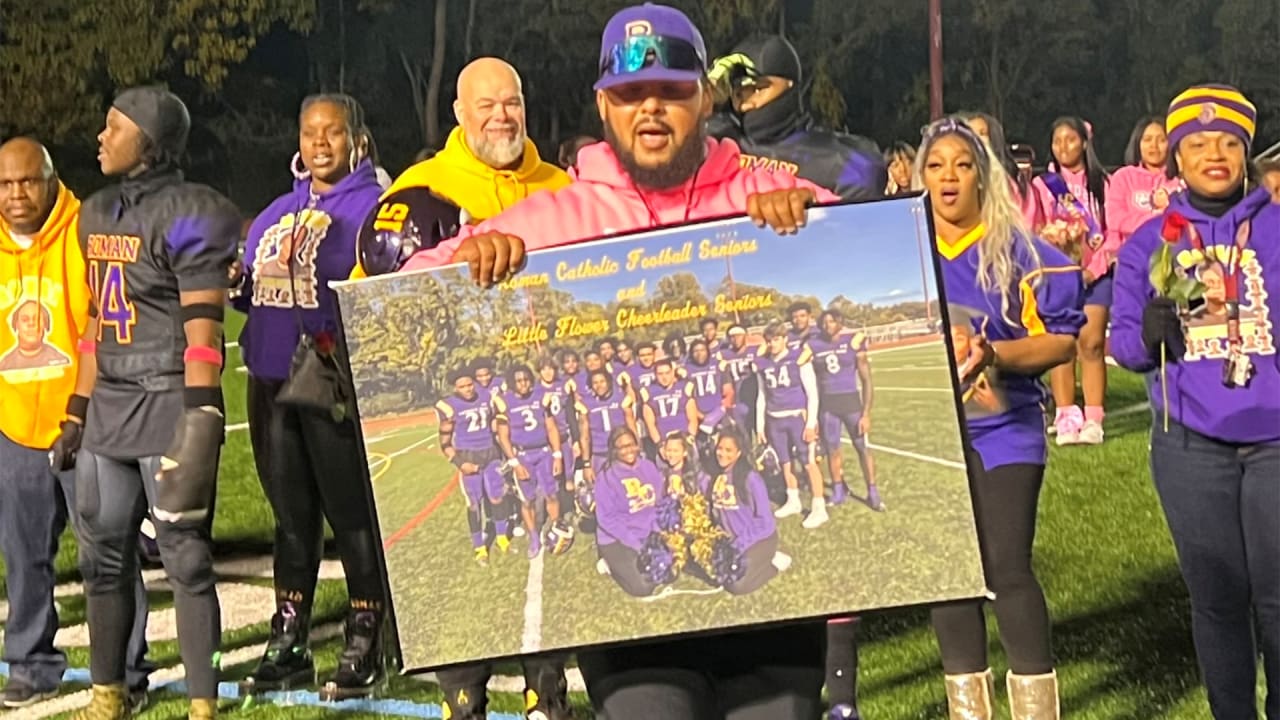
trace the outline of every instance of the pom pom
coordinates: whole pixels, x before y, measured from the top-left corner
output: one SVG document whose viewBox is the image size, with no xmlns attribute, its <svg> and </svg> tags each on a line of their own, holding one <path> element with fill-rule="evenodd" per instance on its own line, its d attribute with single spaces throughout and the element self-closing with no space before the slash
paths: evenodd
<svg viewBox="0 0 1280 720">
<path fill-rule="evenodd" d="M 674 557 L 663 536 L 657 532 L 652 532 L 645 541 L 639 553 L 637 560 L 637 567 L 641 574 L 652 583 L 659 585 L 668 584 L 674 581 L 677 574 L 674 567 Z"/>
<path fill-rule="evenodd" d="M 709 572 L 718 585 L 723 586 L 739 582 L 745 574 L 745 567 L 742 555 L 733 544 L 731 539 L 727 537 L 721 537 L 714 541 L 710 554 Z"/>
<path fill-rule="evenodd" d="M 676 533 L 681 530 L 682 520 L 681 503 L 679 499 L 673 496 L 666 496 L 659 503 L 656 510 L 656 527 L 661 531 L 667 533 Z"/>
</svg>

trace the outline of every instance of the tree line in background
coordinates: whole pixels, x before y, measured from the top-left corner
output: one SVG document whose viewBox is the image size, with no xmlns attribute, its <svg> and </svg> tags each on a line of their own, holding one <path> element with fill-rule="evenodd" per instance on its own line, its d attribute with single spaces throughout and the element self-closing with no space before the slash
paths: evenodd
<svg viewBox="0 0 1280 720">
<path fill-rule="evenodd" d="M 194 118 L 190 164 L 194 176 L 225 190 L 248 212 L 255 212 L 288 183 L 287 162 L 296 147 L 296 111 L 303 96 L 316 91 L 347 91 L 363 102 L 386 168 L 397 173 L 424 147 L 438 148 L 453 121 L 454 78 L 464 63 L 480 55 L 496 55 L 510 60 L 524 75 L 530 136 L 548 156 L 560 140 L 579 132 L 600 133 L 590 88 L 596 74 L 599 34 L 608 17 L 628 0 L 94 0 L 6 0 L 0 8 L 0 137 L 28 131 L 55 145 L 64 177 L 82 193 L 102 183 L 94 170 L 95 136 L 113 89 L 141 82 L 164 81 L 190 102 Z M 1242 88 L 1260 108 L 1259 144 L 1280 140 L 1280 66 L 1280 3 L 1272 0 L 1076 0 L 948 0 L 943 4 L 946 109 L 986 109 L 1004 120 L 1010 138 L 1034 144 L 1042 161 L 1048 152 L 1049 124 L 1059 114 L 1081 114 L 1093 122 L 1104 161 L 1117 164 L 1131 127 L 1140 116 L 1161 111 L 1175 92 L 1192 82 L 1227 82 Z M 713 57 L 754 32 L 784 32 L 798 48 L 808 74 L 810 104 L 821 121 L 889 143 L 901 139 L 914 144 L 928 118 L 927 2 L 911 0 L 666 0 L 683 9 L 702 27 Z"/>
<path fill-rule="evenodd" d="M 607 334 L 635 343 L 652 342 L 659 346 L 672 333 L 691 339 L 699 334 L 703 316 L 618 331 L 614 322 L 621 307 L 644 311 L 662 307 L 676 308 L 705 306 L 719 323 L 721 337 L 733 322 L 757 329 L 770 322 L 787 320 L 787 307 L 801 300 L 816 309 L 839 309 L 848 327 L 862 328 L 938 316 L 936 300 L 928 310 L 921 300 L 887 304 L 859 303 L 841 295 L 828 302 L 811 295 L 789 295 L 775 288 L 734 282 L 727 276 L 705 288 L 695 273 L 681 271 L 659 278 L 642 302 L 615 300 L 605 303 L 578 298 L 564 289 L 543 287 L 494 293 L 473 284 L 456 271 L 445 271 L 443 283 L 434 275 L 415 275 L 350 287 L 342 303 L 350 307 L 344 314 L 355 384 L 360 389 L 363 409 L 372 416 L 428 407 L 449 389 L 448 374 L 483 356 L 494 360 L 500 373 L 519 361 L 531 364 L 537 353 L 568 348 L 583 352 L 604 335 L 598 333 L 569 337 L 555 337 L 557 320 L 574 316 L 583 328 L 603 319 L 614 331 Z M 734 315 L 714 313 L 714 298 L 719 293 L 731 298 L 773 296 L 771 305 Z M 540 324 L 548 328 L 548 339 L 537 342 L 503 344 L 503 333 L 509 328 L 528 328 Z"/>
</svg>

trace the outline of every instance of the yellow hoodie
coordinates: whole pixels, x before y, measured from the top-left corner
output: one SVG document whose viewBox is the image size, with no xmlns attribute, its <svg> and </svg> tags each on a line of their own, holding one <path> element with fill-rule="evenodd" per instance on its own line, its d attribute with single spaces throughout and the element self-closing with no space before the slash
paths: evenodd
<svg viewBox="0 0 1280 720">
<path fill-rule="evenodd" d="M 78 360 L 77 343 L 88 322 L 90 292 L 77 232 L 80 201 L 64 186 L 59 184 L 57 201 L 43 227 L 31 237 L 31 246 L 24 249 L 13 237 L 12 229 L 0 218 L 0 432 L 17 444 L 37 449 L 49 448 L 58 435 L 59 423 L 65 418 L 66 404 L 75 387 Z"/>
<path fill-rule="evenodd" d="M 383 193 L 383 200 L 399 190 L 410 187 L 430 187 L 433 192 L 448 199 L 466 212 L 469 222 L 475 223 L 492 217 L 531 195 L 542 190 L 555 190 L 570 184 L 572 178 L 557 166 L 542 161 L 534 144 L 526 138 L 521 164 L 517 168 L 509 170 L 494 169 L 472 153 L 461 127 L 457 127 L 450 133 L 444 148 L 434 156 L 410 167 Z M 350 277 L 354 279 L 366 277 L 358 259 Z"/>
</svg>

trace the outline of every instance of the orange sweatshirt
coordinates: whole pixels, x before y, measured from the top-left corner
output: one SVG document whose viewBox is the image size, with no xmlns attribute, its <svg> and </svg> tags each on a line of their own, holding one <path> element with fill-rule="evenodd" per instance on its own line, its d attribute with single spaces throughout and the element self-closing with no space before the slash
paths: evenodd
<svg viewBox="0 0 1280 720">
<path fill-rule="evenodd" d="M 78 362 L 77 343 L 88 322 L 90 292 L 86 278 L 86 267 L 77 234 L 80 202 L 66 186 L 59 185 L 57 201 L 43 227 L 29 238 L 31 244 L 25 249 L 11 228 L 0 218 L 0 432 L 17 444 L 38 449 L 49 448 L 56 438 L 65 413 L 66 404 L 75 387 Z"/>
</svg>

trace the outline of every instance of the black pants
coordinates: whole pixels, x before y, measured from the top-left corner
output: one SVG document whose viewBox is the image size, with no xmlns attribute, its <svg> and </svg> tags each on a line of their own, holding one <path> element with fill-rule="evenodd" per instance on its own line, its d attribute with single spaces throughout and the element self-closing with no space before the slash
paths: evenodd
<svg viewBox="0 0 1280 720">
<path fill-rule="evenodd" d="M 274 580 L 278 598 L 294 600 L 310 611 L 322 555 L 324 520 L 332 527 L 346 576 L 349 596 L 354 603 L 384 607 L 384 589 L 368 490 L 364 480 L 364 455 L 358 442 L 353 420 L 335 423 L 330 418 L 278 404 L 275 400 L 282 383 L 249 377 L 247 405 L 250 434 L 258 474 L 275 519 Z"/>
<path fill-rule="evenodd" d="M 484 720 L 487 716 L 487 683 L 493 673 L 493 665 L 489 663 L 476 663 L 437 672 L 437 677 L 448 711 L 445 716 L 453 720 Z M 540 709 L 555 707 L 568 711 L 566 672 L 563 656 L 550 655 L 526 657 L 522 659 L 526 683 L 526 693 L 532 691 Z"/>
<path fill-rule="evenodd" d="M 639 552 L 619 542 L 597 546 L 599 556 L 609 567 L 610 575 L 623 591 L 634 597 L 649 597 L 655 590 L 658 585 L 642 574 L 638 567 Z"/>
<path fill-rule="evenodd" d="M 1153 427 L 1150 458 L 1152 474 L 1172 536 L 1181 572 L 1190 594 L 1193 639 L 1212 714 L 1219 720 L 1255 719 L 1256 715 L 1256 657 L 1260 648 L 1266 677 L 1266 714 L 1273 720 L 1280 719 L 1280 522 L 1280 444 L 1240 446 L 1217 441 L 1171 421 L 1167 434 L 1160 423 Z"/>
<path fill-rule="evenodd" d="M 725 585 L 725 590 L 731 594 L 742 595 L 750 593 L 761 588 L 778 574 L 778 570 L 772 563 L 779 546 L 779 539 L 776 532 L 772 535 L 759 541 L 747 549 L 743 556 L 743 563 L 745 570 L 743 577 L 735 582 Z"/>
<path fill-rule="evenodd" d="M 1039 493 L 1044 473 L 1044 465 L 1016 464 L 985 470 L 976 454 L 970 450 L 970 466 L 975 468 L 971 484 L 977 531 L 987 586 L 996 595 L 993 603 L 1002 642 L 1012 671 L 1017 674 L 1031 675 L 1048 673 L 1054 668 L 1050 644 L 1050 622 L 1043 592 L 1033 572 L 1031 561 Z M 988 667 L 984 600 L 969 600 L 935 606 L 932 611 L 933 624 L 940 648 L 944 671 L 949 674 L 980 672 Z"/>
<path fill-rule="evenodd" d="M 75 500 L 79 518 L 79 566 L 85 585 L 87 618 L 90 634 L 90 672 L 94 684 L 114 684 L 126 682 L 126 655 L 135 618 L 138 528 L 149 507 L 154 505 L 160 458 L 156 456 L 130 460 L 114 459 L 82 449 L 77 458 Z M 209 518 L 194 521 L 156 522 L 157 544 L 168 581 L 173 588 L 178 640 L 190 698 L 217 698 L 217 670 L 214 659 L 220 643 L 220 610 L 216 593 Z"/>
<path fill-rule="evenodd" d="M 578 653 L 579 662 L 598 720 L 798 720 L 813 720 L 821 711 L 825 630 L 822 622 Z"/>
</svg>

